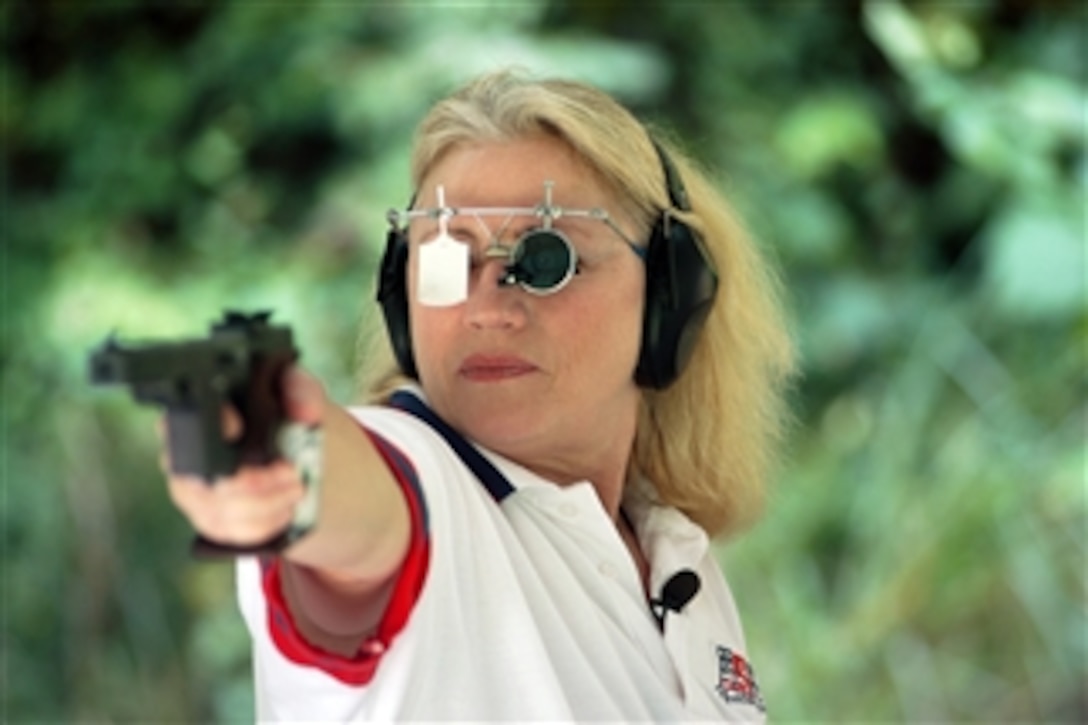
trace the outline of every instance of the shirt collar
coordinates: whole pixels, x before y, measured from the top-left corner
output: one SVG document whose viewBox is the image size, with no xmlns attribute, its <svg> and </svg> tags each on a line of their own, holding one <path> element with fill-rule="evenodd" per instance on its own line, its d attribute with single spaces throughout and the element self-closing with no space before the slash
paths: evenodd
<svg viewBox="0 0 1088 725">
<path fill-rule="evenodd" d="M 646 478 L 640 477 L 629 482 L 624 495 L 623 506 L 635 531 L 640 547 L 650 563 L 650 591 L 657 591 L 676 573 L 684 569 L 696 570 L 709 550 L 709 538 L 704 530 L 677 508 L 660 504 L 655 488 Z"/>
</svg>

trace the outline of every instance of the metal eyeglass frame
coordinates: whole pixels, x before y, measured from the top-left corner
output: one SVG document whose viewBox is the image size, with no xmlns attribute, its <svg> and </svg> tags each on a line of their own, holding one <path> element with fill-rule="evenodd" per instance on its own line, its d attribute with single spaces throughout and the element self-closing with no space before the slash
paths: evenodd
<svg viewBox="0 0 1088 725">
<path fill-rule="evenodd" d="M 499 280 L 500 285 L 518 284 L 525 291 L 538 295 L 548 295 L 560 291 L 572 278 L 578 263 L 577 250 L 565 234 L 551 225 L 561 217 L 586 218 L 603 222 L 644 262 L 647 251 L 631 239 L 603 208 L 597 207 L 586 209 L 560 207 L 551 203 L 554 181 L 544 181 L 544 202 L 533 207 L 451 207 L 444 204 L 443 188 L 438 186 L 439 206 L 422 209 L 394 210 L 387 211 L 387 220 L 394 229 L 406 230 L 409 223 L 416 219 L 438 219 L 441 225 L 439 235 L 445 233 L 445 225 L 454 215 L 468 215 L 474 217 L 490 238 L 488 247 L 483 250 L 483 259 L 506 259 L 505 273 Z M 560 280 L 548 287 L 536 287 L 522 276 L 523 270 L 520 263 L 524 256 L 524 241 L 543 231 L 559 239 L 566 247 L 569 259 L 566 271 Z M 542 226 L 530 228 L 520 235 L 512 246 L 503 245 L 498 241 L 511 221 L 517 216 L 534 216 L 542 220 Z M 506 217 L 499 231 L 492 233 L 483 221 L 483 217 Z"/>
</svg>

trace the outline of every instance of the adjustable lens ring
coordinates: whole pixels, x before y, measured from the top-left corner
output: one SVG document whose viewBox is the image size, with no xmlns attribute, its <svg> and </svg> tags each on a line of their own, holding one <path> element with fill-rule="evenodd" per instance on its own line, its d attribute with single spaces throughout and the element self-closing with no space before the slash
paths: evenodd
<svg viewBox="0 0 1088 725">
<path fill-rule="evenodd" d="M 527 232 L 519 238 L 511 253 L 511 263 L 507 268 L 507 279 L 518 284 L 525 291 L 541 296 L 553 294 L 561 290 L 572 278 L 577 267 L 577 253 L 567 237 L 561 232 L 555 229 L 535 229 Z"/>
</svg>

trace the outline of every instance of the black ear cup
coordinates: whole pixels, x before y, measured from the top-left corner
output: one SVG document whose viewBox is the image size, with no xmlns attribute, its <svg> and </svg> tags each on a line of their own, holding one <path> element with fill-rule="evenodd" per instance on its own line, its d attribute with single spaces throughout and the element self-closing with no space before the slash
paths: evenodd
<svg viewBox="0 0 1088 725">
<path fill-rule="evenodd" d="M 407 273 L 408 245 L 404 232 L 399 229 L 391 229 L 387 236 L 386 247 L 380 264 L 379 283 L 377 299 L 381 306 L 392 349 L 399 366 L 403 373 L 413 378 L 418 377 L 411 344 L 411 334 L 408 307 Z"/>
<path fill-rule="evenodd" d="M 677 379 L 685 367 L 711 308 L 718 284 L 717 274 L 698 237 L 689 227 L 674 218 L 666 210 L 655 224 L 647 250 L 646 267 L 646 293 L 643 320 L 643 336 L 635 378 L 639 386 L 657 389 L 665 388 Z"/>
<path fill-rule="evenodd" d="M 717 272 L 698 235 L 666 209 L 658 219 L 652 231 L 648 245 L 646 261 L 646 294 L 643 321 L 643 336 L 635 378 L 639 386 L 657 389 L 665 388 L 677 379 L 687 364 L 711 308 L 718 286 Z M 671 205 L 678 210 L 690 211 L 686 190 L 671 160 L 663 148 L 654 142 L 664 171 Z"/>
</svg>

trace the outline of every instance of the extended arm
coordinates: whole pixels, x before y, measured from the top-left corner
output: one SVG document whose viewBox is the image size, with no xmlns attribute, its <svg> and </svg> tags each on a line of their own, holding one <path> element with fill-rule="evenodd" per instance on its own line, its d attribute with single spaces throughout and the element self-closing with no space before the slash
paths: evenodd
<svg viewBox="0 0 1088 725">
<path fill-rule="evenodd" d="M 317 525 L 282 554 L 284 593 L 299 631 L 315 645 L 349 655 L 378 622 L 408 546 L 410 527 L 407 505 L 397 482 L 367 434 L 345 410 L 327 400 L 319 381 L 295 368 L 283 377 L 287 419 L 308 424 L 320 423 L 323 433 L 323 472 Z M 170 475 L 169 485 L 173 500 L 199 533 L 216 542 L 243 546 L 263 541 L 287 525 L 305 490 L 294 468 L 281 460 L 265 466 L 242 466 L 236 473 L 209 486 L 197 478 Z M 240 421 L 234 415 L 228 426 L 228 435 L 239 435 Z"/>
</svg>

